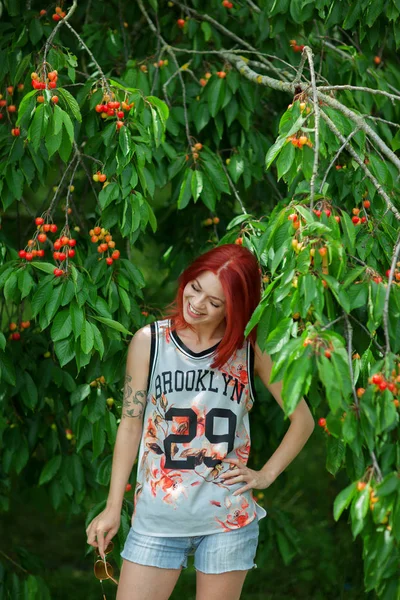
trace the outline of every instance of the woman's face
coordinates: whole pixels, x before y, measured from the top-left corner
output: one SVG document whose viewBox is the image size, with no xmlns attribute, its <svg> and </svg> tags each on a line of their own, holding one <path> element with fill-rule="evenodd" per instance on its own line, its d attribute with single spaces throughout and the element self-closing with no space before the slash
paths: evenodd
<svg viewBox="0 0 400 600">
<path fill-rule="evenodd" d="M 204 271 L 193 280 L 188 282 L 183 291 L 183 310 L 185 319 L 189 324 L 199 323 L 203 324 L 208 323 L 212 323 L 216 325 L 222 321 L 225 315 L 225 296 L 220 282 L 217 276 L 210 271 Z"/>
</svg>

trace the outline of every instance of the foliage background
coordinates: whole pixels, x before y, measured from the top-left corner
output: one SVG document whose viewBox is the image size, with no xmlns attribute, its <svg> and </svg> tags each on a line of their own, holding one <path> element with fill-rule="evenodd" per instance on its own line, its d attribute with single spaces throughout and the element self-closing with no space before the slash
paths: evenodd
<svg viewBox="0 0 400 600">
<path fill-rule="evenodd" d="M 399 201 L 398 108 L 400 93 L 398 2 L 237 1 L 230 10 L 215 2 L 199 2 L 65 3 L 66 19 L 53 21 L 54 5 L 12 0 L 2 3 L 0 77 L 6 106 L 1 108 L 0 139 L 1 164 L 0 299 L 1 500 L 2 520 L 0 595 L 7 598 L 99 597 L 99 584 L 91 578 L 91 555 L 85 555 L 84 524 L 104 507 L 110 473 L 111 453 L 120 411 L 124 363 L 131 332 L 157 317 L 174 295 L 176 277 L 192 258 L 213 245 L 241 239 L 260 259 L 265 293 L 248 329 L 258 323 L 258 342 L 274 357 L 276 379 L 283 378 L 285 407 L 290 413 L 304 395 L 316 419 L 327 418 L 327 430 L 318 429 L 299 457 L 259 499 L 269 511 L 263 523 L 256 569 L 247 579 L 243 598 L 399 598 L 400 462 L 397 388 L 380 390 L 369 378 L 381 372 L 387 382 L 398 367 L 400 299 L 397 282 Z M 279 444 L 289 423 L 258 381 L 259 402 L 251 413 L 252 451 L 250 466 L 261 467 Z M 45 245 L 47 258 L 26 263 L 16 253 L 38 234 L 33 218 L 42 215 L 77 240 L 76 256 L 68 262 L 66 277 L 54 278 L 53 237 Z M 101 259 L 88 233 L 96 225 L 109 229 L 122 256 L 109 269 Z M 117 133 L 114 116 L 103 120 L 94 109 L 111 87 L 119 101 L 135 102 Z M 42 105 L 30 91 L 31 71 L 44 75 L 51 69 L 58 69 L 57 106 L 49 99 L 56 92 L 45 89 Z M 114 561 L 127 532 L 132 499 L 127 493 Z M 194 568 L 183 575 L 174 594 L 194 594 Z M 31 322 L 18 341 L 9 339 L 9 323 Z M 302 130 L 311 143 L 297 148 L 287 139 Z M 105 188 L 91 179 L 98 169 L 107 174 Z M 352 222 L 353 208 L 358 208 L 366 223 Z M 319 90 L 324 85 L 354 86 L 344 90 Z M 191 150 L 195 142 L 204 144 L 196 159 Z M 296 213 L 299 230 L 287 217 Z M 356 487 L 359 480 L 367 485 L 360 493 Z M 379 498 L 372 510 L 371 491 Z M 21 136 L 10 134 L 18 123 Z M 317 249 L 327 247 L 327 260 Z"/>
</svg>

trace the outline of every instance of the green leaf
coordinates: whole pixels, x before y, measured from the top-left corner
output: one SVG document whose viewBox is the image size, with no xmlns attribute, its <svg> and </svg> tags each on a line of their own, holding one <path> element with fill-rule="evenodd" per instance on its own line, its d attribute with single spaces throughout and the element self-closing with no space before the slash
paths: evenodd
<svg viewBox="0 0 400 600">
<path fill-rule="evenodd" d="M 148 96 L 147 95 L 146 100 L 147 101 L 154 105 L 158 112 L 162 122 L 163 122 L 164 125 L 169 116 L 169 109 L 166 103 L 159 99 L 158 97 L 154 96 Z"/>
<path fill-rule="evenodd" d="M 226 83 L 224 79 L 217 77 L 207 84 L 207 94 L 208 104 L 211 116 L 215 117 L 221 108 L 225 97 L 226 87 Z"/>
<path fill-rule="evenodd" d="M 36 106 L 36 99 L 35 101 L 36 90 L 32 90 L 32 91 L 26 94 L 22 99 L 18 109 L 18 116 L 16 124 L 17 126 L 20 125 L 23 118 L 28 111 L 31 112 Z"/>
<path fill-rule="evenodd" d="M 203 32 L 206 43 L 207 42 L 209 41 L 212 35 L 212 29 L 208 22 L 202 21 L 201 25 L 201 29 Z"/>
<path fill-rule="evenodd" d="M 24 71 L 29 67 L 31 59 L 31 54 L 26 54 L 19 63 L 14 75 L 13 84 L 14 86 L 18 84 L 22 78 Z M 31 23 L 36 20 L 34 18 Z M 20 105 L 21 107 L 22 102 L 22 100 Z M 20 112 L 20 107 L 19 110 Z"/>
<path fill-rule="evenodd" d="M 122 325 L 118 322 L 114 320 L 102 317 L 92 315 L 92 319 L 93 318 L 110 327 L 126 335 L 133 335 L 133 333 L 129 331 Z"/>
<path fill-rule="evenodd" d="M 54 104 L 53 113 L 53 130 L 54 136 L 58 136 L 61 133 L 62 127 L 64 120 L 63 118 L 64 112 L 59 106 L 55 105 Z"/>
<path fill-rule="evenodd" d="M 27 268 L 18 271 L 18 286 L 21 293 L 21 300 L 27 296 L 30 292 L 34 284 L 34 281 Z"/>
<path fill-rule="evenodd" d="M 192 169 L 187 169 L 184 176 L 181 186 L 177 204 L 178 209 L 182 209 L 187 206 L 191 197 L 191 184 L 193 173 Z"/>
<path fill-rule="evenodd" d="M 65 101 L 71 111 L 72 115 L 76 118 L 78 122 L 82 122 L 82 118 L 78 103 L 72 95 L 65 89 L 61 88 L 57 88 L 58 95 L 62 97 Z"/>
<path fill-rule="evenodd" d="M 37 289 L 32 299 L 31 303 L 32 317 L 36 317 L 36 316 L 42 309 L 48 300 L 51 293 L 53 289 L 53 285 L 51 280 L 43 285 L 41 284 Z"/>
<path fill-rule="evenodd" d="M 293 322 L 292 318 L 290 317 L 280 320 L 278 325 L 268 336 L 265 346 L 265 351 L 269 353 L 269 354 L 273 354 L 280 351 L 283 347 L 289 340 Z"/>
<path fill-rule="evenodd" d="M 292 165 L 295 158 L 295 149 L 293 145 L 289 142 L 287 142 L 283 149 L 280 153 L 277 162 L 278 181 L 284 175 L 288 172 Z"/>
<path fill-rule="evenodd" d="M 70 335 L 72 328 L 71 321 L 71 317 L 68 310 L 63 310 L 58 313 L 55 318 L 52 325 L 51 332 L 51 337 L 53 341 L 58 341 L 66 338 Z"/>
<path fill-rule="evenodd" d="M 356 234 L 355 227 L 349 215 L 344 211 L 342 211 L 341 218 L 341 222 L 345 240 L 345 242 L 350 252 L 354 253 L 355 249 L 355 242 Z"/>
<path fill-rule="evenodd" d="M 350 504 L 356 492 L 357 488 L 357 482 L 353 482 L 339 493 L 336 497 L 334 501 L 333 512 L 335 521 L 338 521 L 342 513 Z"/>
<path fill-rule="evenodd" d="M 61 340 L 54 343 L 55 352 L 60 363 L 60 366 L 63 367 L 75 358 L 76 354 L 74 345 L 74 341 L 71 337 L 64 340 Z"/>
<path fill-rule="evenodd" d="M 44 127 L 45 109 L 44 103 L 37 105 L 31 125 L 28 131 L 28 138 L 32 144 L 35 151 L 37 151 L 40 145 L 42 133 Z"/>
<path fill-rule="evenodd" d="M 194 200 L 194 202 L 196 202 L 200 195 L 202 191 L 203 187 L 203 175 L 201 171 L 193 171 L 193 174 L 191 184 L 191 194 Z"/>
<path fill-rule="evenodd" d="M 89 354 L 93 348 L 94 342 L 94 337 L 92 328 L 90 322 L 84 320 L 83 326 L 80 338 L 81 338 L 81 346 L 82 350 L 85 354 Z"/>
<path fill-rule="evenodd" d="M 287 369 L 283 380 L 282 397 L 284 402 L 285 412 L 289 415 L 293 412 L 300 401 L 302 396 L 307 393 L 311 380 L 313 362 L 311 353 L 308 346 L 305 350 L 297 359 L 290 363 Z"/>
<path fill-rule="evenodd" d="M 29 36 L 32 43 L 34 45 L 42 38 L 43 34 L 43 29 L 41 24 L 39 18 L 33 18 L 30 23 L 29 30 Z M 15 81 L 19 81 L 19 76 L 18 79 L 16 76 Z M 29 60 L 28 63 L 29 65 L 30 58 L 29 56 Z"/>
<path fill-rule="evenodd" d="M 121 149 L 124 156 L 128 156 L 130 148 L 127 129 L 124 125 L 123 127 L 121 127 L 118 133 L 119 141 L 119 146 Z"/>
<path fill-rule="evenodd" d="M 60 454 L 52 457 L 44 466 L 40 475 L 39 481 L 39 485 L 43 485 L 45 483 L 49 482 L 57 473 L 61 466 L 62 458 Z"/>
<path fill-rule="evenodd" d="M 82 401 L 90 395 L 91 388 L 89 384 L 80 384 L 76 389 L 71 395 L 70 400 L 72 406 Z"/>
<path fill-rule="evenodd" d="M 77 301 L 72 301 L 69 307 L 69 310 L 71 318 L 71 323 L 72 329 L 74 333 L 75 340 L 80 336 L 83 328 L 84 317 L 84 313 L 82 308 L 75 302 Z"/>
<path fill-rule="evenodd" d="M 70 117 L 69 116 L 65 111 L 62 111 L 62 115 L 64 126 L 71 144 L 73 144 L 74 140 L 74 127 Z"/>
<path fill-rule="evenodd" d="M 99 201 L 100 205 L 103 210 L 113 202 L 119 198 L 120 192 L 118 184 L 115 182 L 109 183 L 109 185 L 102 189 L 99 195 Z"/>
<path fill-rule="evenodd" d="M 270 147 L 266 155 L 265 162 L 266 169 L 268 169 L 285 144 L 287 138 L 285 137 L 278 137 L 278 138 L 274 144 Z"/>
<path fill-rule="evenodd" d="M 328 436 L 327 445 L 327 451 L 326 468 L 332 475 L 336 474 L 341 466 L 345 453 L 345 445 L 342 440 L 331 435 L 332 436 Z"/>
</svg>

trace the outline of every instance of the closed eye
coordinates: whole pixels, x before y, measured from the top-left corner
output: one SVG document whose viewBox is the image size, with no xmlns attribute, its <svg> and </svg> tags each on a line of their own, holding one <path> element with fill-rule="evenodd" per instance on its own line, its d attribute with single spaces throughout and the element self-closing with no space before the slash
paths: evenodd
<svg viewBox="0 0 400 600">
<path fill-rule="evenodd" d="M 194 285 L 195 284 L 191 284 L 191 286 L 196 292 L 200 292 L 202 290 L 197 289 Z M 221 306 L 217 305 L 216 305 L 210 301 L 210 303 L 213 307 L 218 308 Z"/>
</svg>

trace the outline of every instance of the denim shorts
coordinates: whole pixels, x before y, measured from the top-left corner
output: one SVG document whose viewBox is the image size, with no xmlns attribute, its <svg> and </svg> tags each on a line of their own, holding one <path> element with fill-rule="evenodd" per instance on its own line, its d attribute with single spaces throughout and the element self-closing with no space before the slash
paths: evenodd
<svg viewBox="0 0 400 600">
<path fill-rule="evenodd" d="M 129 561 L 144 565 L 168 569 L 174 569 L 187 568 L 187 560 L 189 555 L 194 555 L 194 565 L 195 569 L 208 574 L 217 574 L 237 570 L 246 570 L 258 567 L 254 562 L 257 547 L 259 532 L 259 525 L 256 517 L 250 524 L 236 530 L 192 537 L 162 537 L 145 535 L 138 533 L 131 527 L 120 556 Z"/>
</svg>

